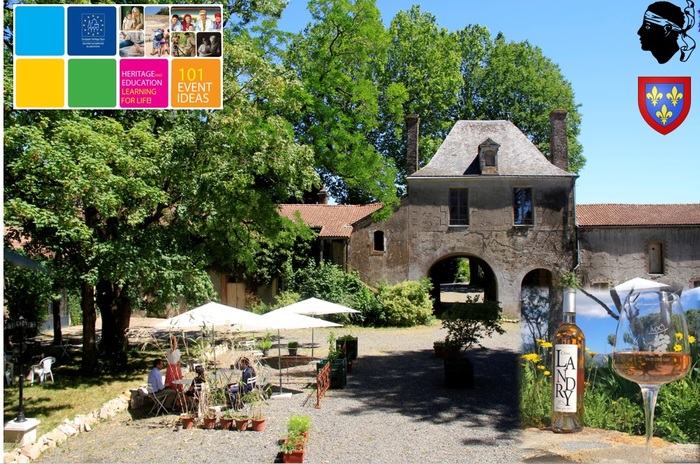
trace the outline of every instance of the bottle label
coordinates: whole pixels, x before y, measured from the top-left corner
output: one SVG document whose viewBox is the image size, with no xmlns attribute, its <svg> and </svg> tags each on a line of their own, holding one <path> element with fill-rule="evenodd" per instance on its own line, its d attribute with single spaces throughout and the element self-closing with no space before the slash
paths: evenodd
<svg viewBox="0 0 700 464">
<path fill-rule="evenodd" d="M 557 344 L 554 348 L 554 388 L 553 409 L 557 412 L 571 412 L 575 413 L 577 410 L 577 373 L 578 349 L 577 345 L 563 344 Z"/>
</svg>

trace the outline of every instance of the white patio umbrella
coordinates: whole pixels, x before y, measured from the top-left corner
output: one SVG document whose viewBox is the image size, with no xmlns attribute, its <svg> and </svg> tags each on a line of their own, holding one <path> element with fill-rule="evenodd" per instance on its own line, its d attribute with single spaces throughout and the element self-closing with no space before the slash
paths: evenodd
<svg viewBox="0 0 700 464">
<path fill-rule="evenodd" d="M 186 312 L 155 324 L 154 327 L 179 329 L 183 330 L 187 328 L 196 328 L 206 326 L 211 326 L 213 335 L 215 325 L 236 325 L 241 331 L 251 331 L 260 329 L 259 320 L 261 316 L 248 311 L 243 310 L 215 302 L 210 302 L 203 305 L 192 309 Z"/>
<path fill-rule="evenodd" d="M 282 392 L 281 346 L 279 342 L 280 336 L 280 330 L 302 329 L 320 327 L 341 327 L 342 325 L 321 319 L 310 317 L 295 313 L 278 309 L 262 315 L 259 322 L 260 326 L 266 329 L 271 330 L 277 329 L 278 333 L 278 365 L 279 373 L 280 395 Z"/>
<path fill-rule="evenodd" d="M 308 299 L 297 302 L 278 309 L 277 311 L 293 312 L 298 314 L 311 315 L 318 315 L 342 313 L 359 313 L 360 311 L 350 308 L 346 306 L 313 297 Z"/>
<path fill-rule="evenodd" d="M 308 299 L 297 302 L 278 309 L 277 311 L 291 312 L 293 313 L 307 315 L 319 315 L 345 313 L 359 313 L 360 311 L 342 305 L 313 297 Z M 314 352 L 314 333 L 312 327 L 312 357 Z"/>
<path fill-rule="evenodd" d="M 633 278 L 615 286 L 615 290 L 619 293 L 629 291 L 630 293 L 633 291 L 658 289 L 662 287 L 668 287 L 668 285 L 662 283 L 641 278 Z"/>
</svg>

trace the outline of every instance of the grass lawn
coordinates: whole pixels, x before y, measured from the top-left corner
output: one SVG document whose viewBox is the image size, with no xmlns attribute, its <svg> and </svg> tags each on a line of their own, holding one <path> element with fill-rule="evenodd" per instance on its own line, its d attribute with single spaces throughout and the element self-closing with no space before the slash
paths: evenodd
<svg viewBox="0 0 700 464">
<path fill-rule="evenodd" d="M 25 417 L 41 420 L 37 430 L 37 437 L 48 432 L 67 419 L 73 419 L 76 415 L 89 413 L 129 389 L 134 388 L 144 383 L 153 359 L 161 355 L 155 351 L 145 351 L 131 350 L 129 357 L 129 365 L 127 371 L 119 374 L 113 374 L 106 370 L 97 374 L 85 375 L 80 372 L 80 355 L 73 356 L 71 360 L 54 366 L 53 371 L 55 383 L 51 383 L 50 379 L 42 386 L 36 380 L 33 387 L 25 380 L 23 391 Z M 19 410 L 19 386 L 17 384 L 4 389 L 4 423 L 16 418 Z M 5 443 L 4 451 L 12 450 L 15 446 Z"/>
</svg>

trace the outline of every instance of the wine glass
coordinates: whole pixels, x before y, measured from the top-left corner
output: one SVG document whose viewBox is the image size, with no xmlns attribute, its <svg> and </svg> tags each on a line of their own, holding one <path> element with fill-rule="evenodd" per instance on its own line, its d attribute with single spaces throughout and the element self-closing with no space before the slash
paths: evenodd
<svg viewBox="0 0 700 464">
<path fill-rule="evenodd" d="M 641 389 L 645 413 L 647 461 L 651 462 L 651 439 L 653 435 L 654 412 L 658 391 L 661 385 L 680 379 L 689 372 L 691 359 L 685 315 L 678 294 L 662 291 L 642 291 L 631 293 L 625 300 L 618 322 L 613 349 L 613 368 L 620 376 L 638 384 Z"/>
</svg>

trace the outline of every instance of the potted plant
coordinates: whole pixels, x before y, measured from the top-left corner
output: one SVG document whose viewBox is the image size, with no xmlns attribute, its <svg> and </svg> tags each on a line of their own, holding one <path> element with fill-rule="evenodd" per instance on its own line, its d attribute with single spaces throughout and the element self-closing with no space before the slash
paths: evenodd
<svg viewBox="0 0 700 464">
<path fill-rule="evenodd" d="M 345 352 L 345 356 L 348 361 L 352 361 L 357 359 L 358 353 L 358 338 L 348 334 L 336 339 L 336 348 Z"/>
<path fill-rule="evenodd" d="M 334 334 L 331 330 L 328 340 L 329 344 L 328 354 L 326 358 L 320 360 L 317 364 L 317 375 L 326 363 L 330 363 L 330 388 L 334 389 L 338 388 L 342 388 L 346 385 L 347 379 L 347 363 L 343 351 L 337 348 L 336 343 L 336 339 Z"/>
<path fill-rule="evenodd" d="M 288 343 L 288 351 L 290 356 L 297 356 L 297 351 L 299 346 L 299 342 L 295 341 L 291 341 L 289 342 Z"/>
<path fill-rule="evenodd" d="M 238 412 L 240 413 L 235 413 L 233 417 L 236 425 L 236 429 L 239 431 L 247 430 L 250 419 L 247 414 Z"/>
<path fill-rule="evenodd" d="M 305 444 L 306 442 L 302 436 L 289 433 L 288 434 L 284 441 L 280 446 L 280 450 L 282 453 L 284 463 L 303 463 L 305 452 Z"/>
<path fill-rule="evenodd" d="M 207 429 L 214 429 L 217 422 L 217 418 L 216 411 L 208 407 L 203 413 L 202 424 L 202 428 Z"/>
<path fill-rule="evenodd" d="M 249 409 L 251 422 L 251 429 L 255 431 L 261 431 L 265 429 L 266 418 L 264 417 L 263 406 L 268 404 L 267 399 L 263 391 L 257 388 L 256 387 L 242 397 L 243 402 L 247 404 Z"/>
<path fill-rule="evenodd" d="M 224 412 L 223 410 L 220 420 L 221 429 L 226 430 L 231 430 L 234 419 L 234 409 L 226 409 Z"/>
<path fill-rule="evenodd" d="M 307 415 L 291 415 L 287 422 L 287 433 L 290 435 L 297 435 L 305 437 L 306 440 L 308 440 L 309 434 L 310 429 L 311 417 Z"/>
<path fill-rule="evenodd" d="M 268 332 L 265 336 L 258 341 L 258 347 L 262 352 L 264 356 L 268 356 L 269 355 L 269 351 L 271 348 L 273 344 L 269 334 Z"/>
<path fill-rule="evenodd" d="M 470 360 L 464 356 L 465 352 L 482 338 L 486 336 L 490 337 L 495 332 L 501 334 L 505 332 L 501 326 L 501 314 L 502 310 L 497 302 L 490 301 L 480 302 L 476 299 L 467 298 L 466 303 L 456 304 L 443 314 L 442 326 L 448 331 L 445 341 L 447 345 L 459 346 L 459 350 L 451 353 L 446 350 L 444 360 L 446 387 L 467 388 L 473 388 L 473 367 Z"/>
<path fill-rule="evenodd" d="M 180 414 L 180 422 L 182 423 L 183 429 L 192 429 L 194 425 L 195 417 L 193 413 L 191 412 L 184 412 Z"/>
</svg>

